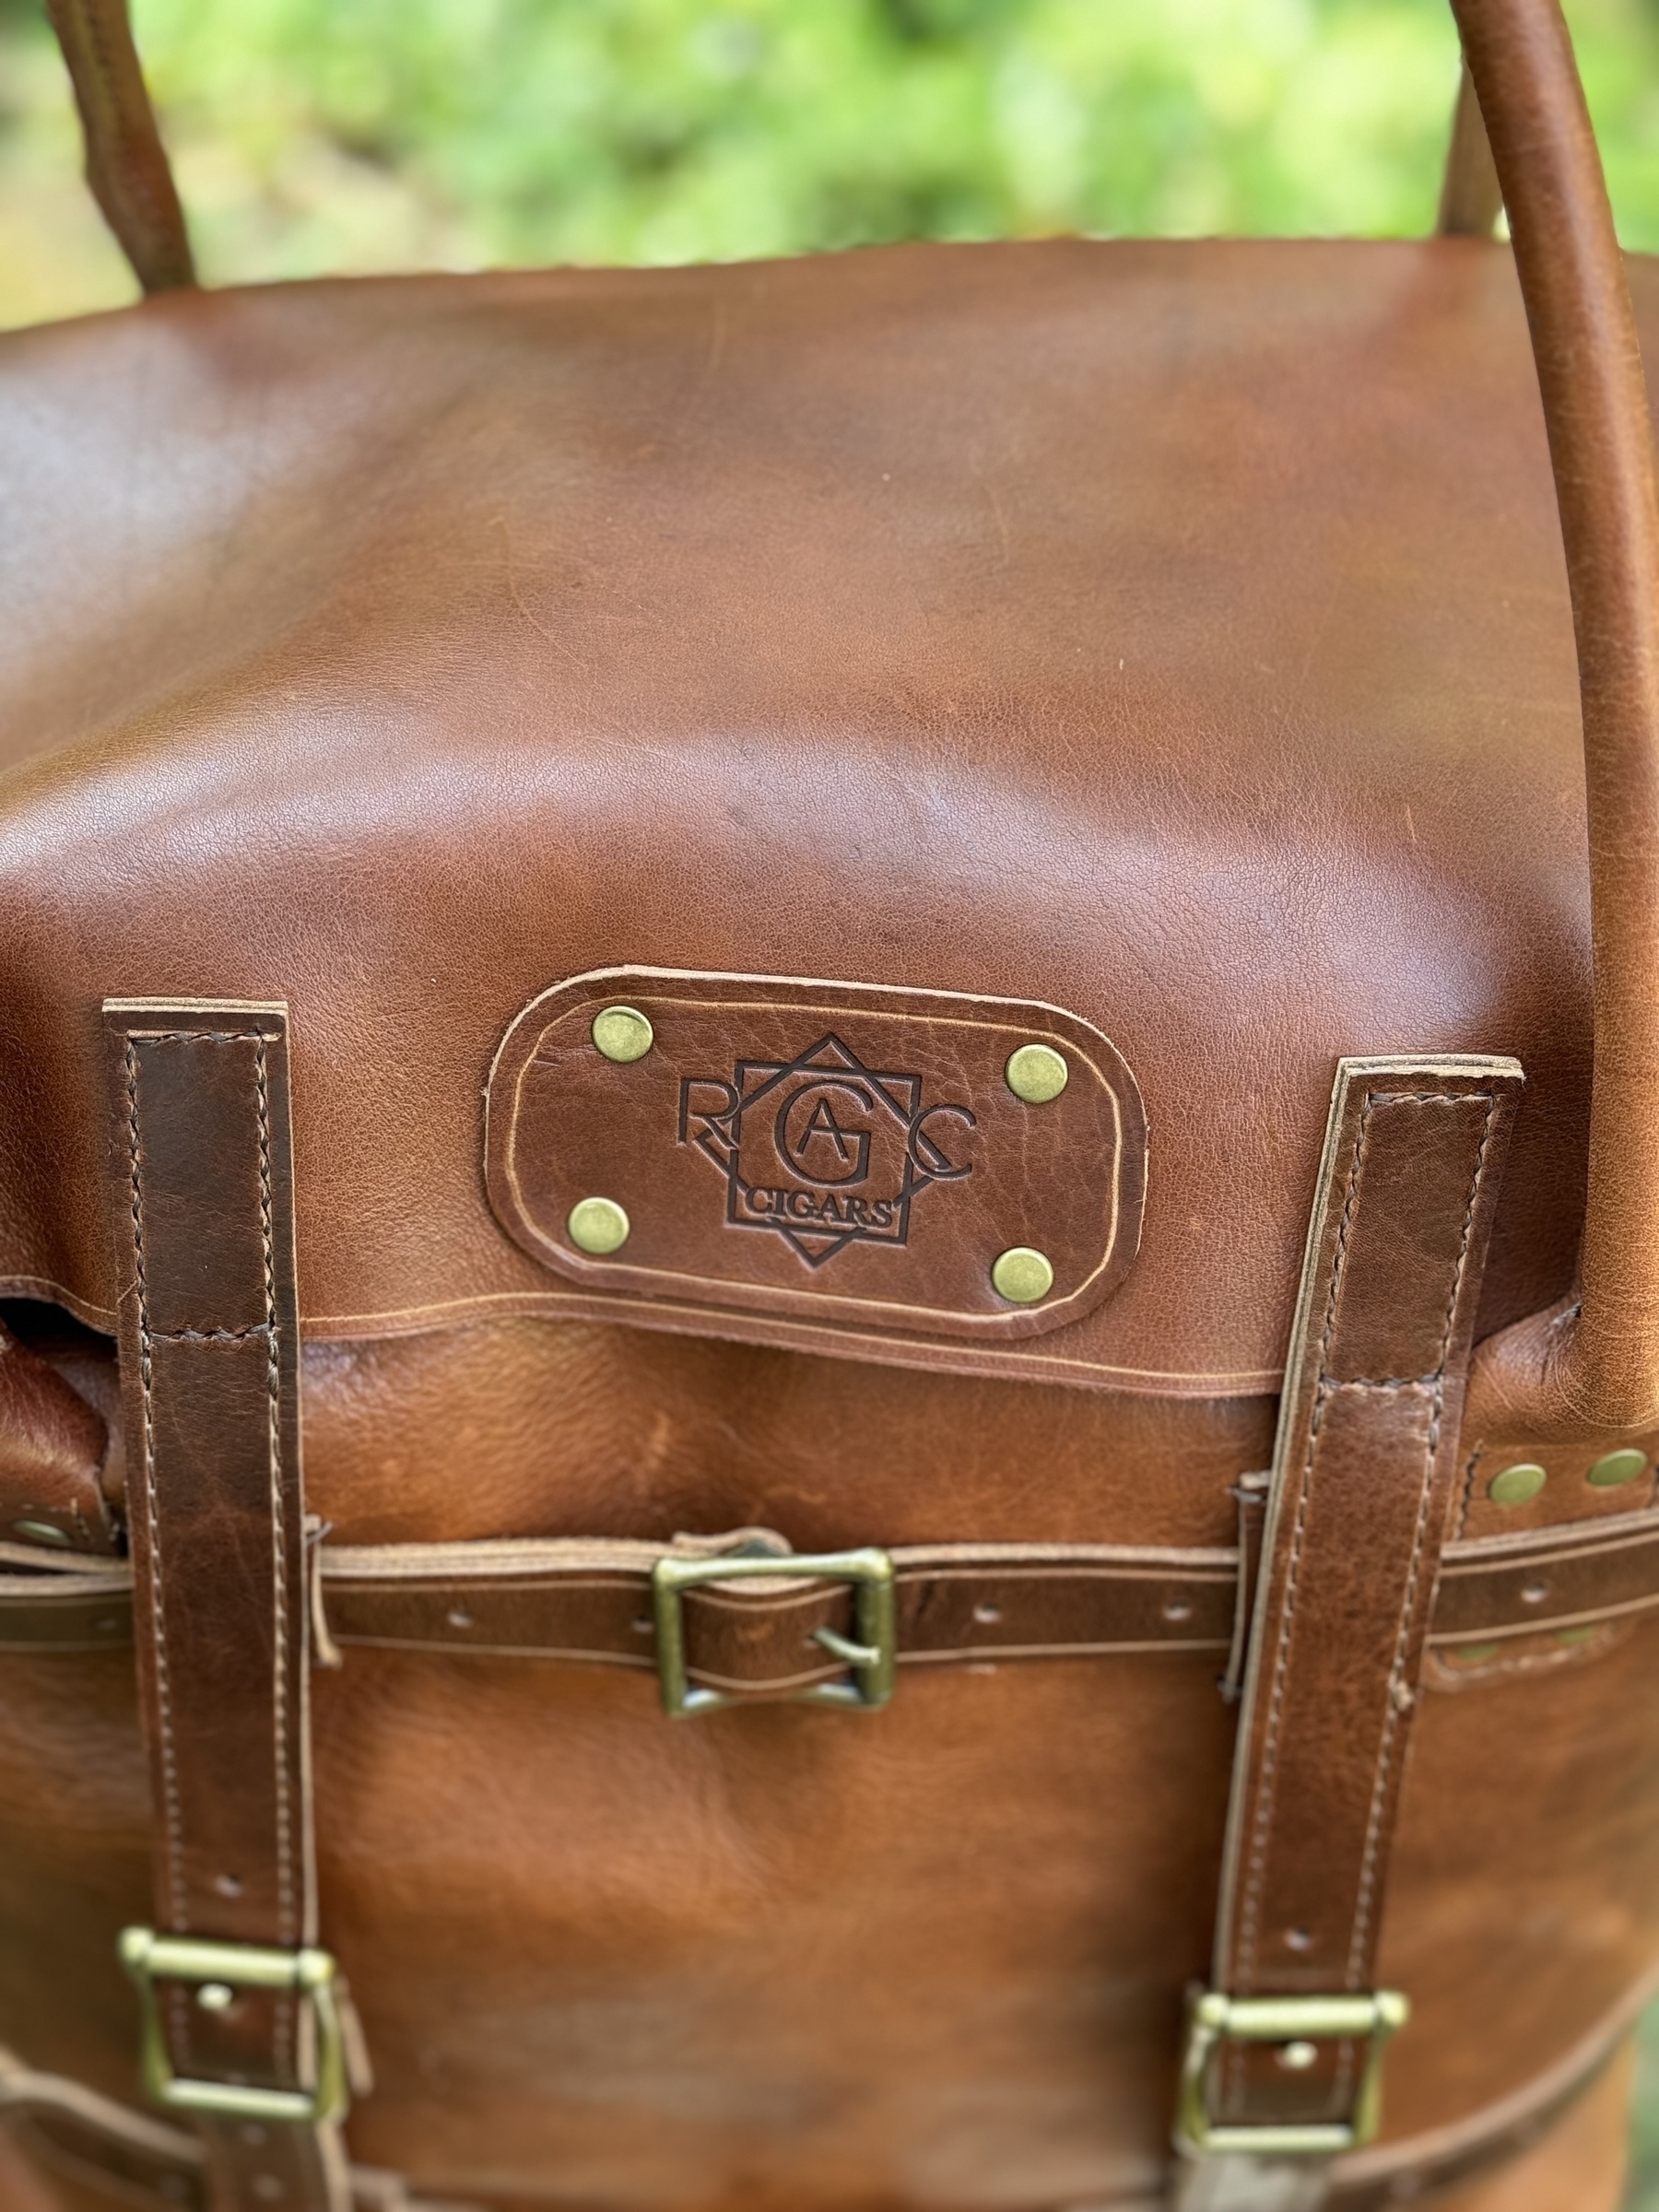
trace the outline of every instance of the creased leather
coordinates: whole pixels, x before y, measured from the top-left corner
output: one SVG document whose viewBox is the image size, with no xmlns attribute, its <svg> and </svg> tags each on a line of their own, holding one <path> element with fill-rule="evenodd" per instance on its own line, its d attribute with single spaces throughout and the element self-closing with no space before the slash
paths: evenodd
<svg viewBox="0 0 1659 2212">
<path fill-rule="evenodd" d="M 0 1539 L 41 1545 L 41 1529 L 53 1531 L 70 1552 L 109 1554 L 116 1548 L 116 1529 L 102 1484 L 109 1441 L 104 1419 L 58 1374 L 0 1324 Z"/>
</svg>

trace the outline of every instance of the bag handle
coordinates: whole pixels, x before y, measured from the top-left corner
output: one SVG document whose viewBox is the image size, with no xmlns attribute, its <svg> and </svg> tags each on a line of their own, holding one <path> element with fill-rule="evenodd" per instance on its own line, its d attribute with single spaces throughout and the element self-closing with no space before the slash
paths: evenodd
<svg viewBox="0 0 1659 2212">
<path fill-rule="evenodd" d="M 1634 316 L 1595 144 L 1559 0 L 1452 0 L 1465 59 L 1439 220 L 1442 233 L 1489 233 L 1500 200 L 1508 207 L 1549 441 L 1572 606 L 1583 707 L 1594 960 L 1594 1073 L 1580 1293 L 1481 1346 L 1471 1378 L 1468 1435 L 1636 1430 L 1659 1424 L 1659 516 L 1653 441 Z M 90 186 L 147 293 L 194 282 L 185 226 L 134 48 L 125 0 L 47 0 L 82 112 Z"/>
</svg>

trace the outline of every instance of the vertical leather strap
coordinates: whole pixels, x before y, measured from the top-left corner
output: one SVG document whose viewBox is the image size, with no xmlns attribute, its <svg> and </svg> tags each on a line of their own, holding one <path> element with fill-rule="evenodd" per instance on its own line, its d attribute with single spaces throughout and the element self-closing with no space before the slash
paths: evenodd
<svg viewBox="0 0 1659 2212">
<path fill-rule="evenodd" d="M 1454 1484 L 1460 1411 L 1483 1261 L 1522 1070 L 1512 1059 L 1460 1058 L 1345 1060 L 1336 1078 L 1287 1371 L 1241 1716 L 1209 2001 L 1371 1999 L 1389 1853 L 1424 1641 Z M 1203 2108 L 1228 2155 L 1189 2177 L 1184 2203 L 1208 2207 L 1299 2207 L 1322 2202 L 1323 2165 L 1363 2123 L 1369 2038 L 1320 2027 L 1312 2008 L 1259 2041 L 1221 2031 L 1203 2065 Z M 1308 2135 L 1294 2155 L 1281 2155 L 1287 2128 Z"/>
<path fill-rule="evenodd" d="M 114 1212 L 139 1682 L 157 1810 L 156 1909 L 161 1934 L 294 1953 L 316 1941 L 316 1905 L 309 1754 L 308 1642 L 286 1013 L 281 1006 L 135 1001 L 106 1005 L 114 1118 Z M 297 1990 L 236 1986 L 225 1978 L 156 1978 L 154 2003 L 167 2065 L 179 2083 L 292 2092 L 310 2087 L 317 2024 L 312 2003 Z M 335 2130 L 231 2112 L 202 2115 L 214 2212 L 336 2212 L 349 2202 Z"/>
<path fill-rule="evenodd" d="M 185 221 L 136 54 L 125 0 L 47 0 L 48 11 L 65 56 L 83 125 L 87 179 L 99 206 L 147 294 L 194 284 L 195 278 Z"/>
</svg>

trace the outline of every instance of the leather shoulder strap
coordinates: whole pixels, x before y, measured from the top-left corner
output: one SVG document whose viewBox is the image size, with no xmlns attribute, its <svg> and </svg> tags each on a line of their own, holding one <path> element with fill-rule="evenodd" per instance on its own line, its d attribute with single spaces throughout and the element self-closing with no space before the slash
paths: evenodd
<svg viewBox="0 0 1659 2212">
<path fill-rule="evenodd" d="M 1404 1758 L 1455 1478 L 1459 1418 L 1483 1260 L 1522 1070 L 1508 1059 L 1345 1060 L 1335 1084 L 1288 1365 L 1238 1739 L 1210 1991 L 1196 2005 L 1189 2056 L 1188 2142 L 1242 2162 L 1237 2190 L 1213 2172 L 1188 2201 L 1211 2206 L 1318 2203 L 1310 2184 L 1321 2164 L 1371 2132 L 1374 2054 L 1404 2008 L 1375 1992 L 1377 1938 Z M 1283 2159 L 1288 2172 L 1281 2195 L 1263 2194 L 1261 2163 Z"/>
<path fill-rule="evenodd" d="M 128 1002 L 106 1006 L 114 1119 L 114 1218 L 127 1430 L 138 1676 L 157 1807 L 157 1931 L 130 1931 L 126 1955 L 150 2008 L 149 2085 L 164 2102 L 196 2113 L 206 2139 L 215 2212 L 251 2212 L 272 2204 L 325 2212 L 348 2201 L 334 2130 L 276 2117 L 302 2107 L 333 2041 L 298 1965 L 284 1983 L 280 1961 L 318 1958 L 309 1756 L 307 1577 L 301 1473 L 286 1011 L 276 1005 Z"/>
<path fill-rule="evenodd" d="M 48 11 L 65 56 L 83 126 L 88 182 L 99 206 L 147 294 L 194 285 L 195 277 L 184 218 L 136 53 L 125 0 L 47 0 Z"/>
</svg>

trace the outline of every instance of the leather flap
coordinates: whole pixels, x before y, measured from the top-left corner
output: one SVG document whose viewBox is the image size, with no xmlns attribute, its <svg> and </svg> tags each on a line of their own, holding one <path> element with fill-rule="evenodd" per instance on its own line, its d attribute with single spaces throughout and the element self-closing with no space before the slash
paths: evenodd
<svg viewBox="0 0 1659 2212">
<path fill-rule="evenodd" d="M 1120 1281 L 1137 1249 L 1147 1160 L 1146 1122 L 1134 1075 L 1109 1039 L 1077 1017 L 1037 1004 L 924 991 L 643 969 L 613 969 L 571 979 L 538 997 L 512 1022 L 495 1062 L 487 1100 L 488 1189 L 499 1220 L 528 1253 L 584 1288 L 978 1338 L 1028 1337 L 1079 1318 Z"/>
</svg>

